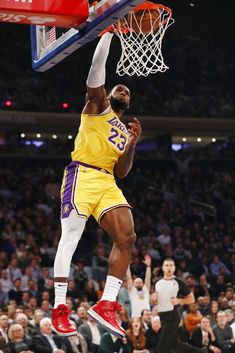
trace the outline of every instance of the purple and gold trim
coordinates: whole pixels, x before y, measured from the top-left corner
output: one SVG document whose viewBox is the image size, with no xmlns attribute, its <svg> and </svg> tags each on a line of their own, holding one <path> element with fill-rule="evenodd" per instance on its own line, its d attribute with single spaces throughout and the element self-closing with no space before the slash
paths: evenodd
<svg viewBox="0 0 235 353">
<path fill-rule="evenodd" d="M 83 162 L 77 161 L 73 161 L 69 164 L 71 165 L 75 165 L 79 166 L 80 165 L 84 167 L 94 169 L 107 174 L 112 174 L 109 171 L 103 168 L 88 164 Z"/>
<path fill-rule="evenodd" d="M 99 225 L 101 220 L 101 219 L 103 215 L 104 215 L 108 212 L 116 208 L 124 207 L 131 208 L 129 209 L 133 208 L 128 204 L 117 204 L 112 206 L 111 206 L 102 211 L 102 212 L 99 216 L 97 222 L 98 220 Z"/>
<path fill-rule="evenodd" d="M 78 174 L 79 166 L 70 163 L 69 166 L 66 167 L 64 175 L 62 187 L 61 192 L 61 219 L 69 217 L 70 214 L 73 208 L 76 211 L 77 215 L 83 217 L 87 217 L 86 215 L 79 212 L 79 210 L 76 205 L 74 198 L 77 182 L 77 178 Z"/>
</svg>

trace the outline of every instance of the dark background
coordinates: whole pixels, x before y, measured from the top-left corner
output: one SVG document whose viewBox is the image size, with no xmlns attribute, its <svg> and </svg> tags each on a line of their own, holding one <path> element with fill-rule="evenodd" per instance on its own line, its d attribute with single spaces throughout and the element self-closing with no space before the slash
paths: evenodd
<svg viewBox="0 0 235 353">
<path fill-rule="evenodd" d="M 129 114 L 135 114 L 161 116 L 180 116 L 233 118 L 235 114 L 234 91 L 234 79 L 235 75 L 234 62 L 234 39 L 233 30 L 235 5 L 233 0 L 194 0 L 190 1 L 182 0 L 163 0 L 163 4 L 172 8 L 175 24 L 167 30 L 163 43 L 163 50 L 165 61 L 170 68 L 166 73 L 153 75 L 146 78 L 120 77 L 115 74 L 115 70 L 120 51 L 120 46 L 116 37 L 113 42 L 107 66 L 107 89 L 111 88 L 113 84 L 120 82 L 128 85 L 133 92 L 132 106 Z M 96 40 L 79 49 L 79 50 L 50 70 L 44 73 L 33 72 L 31 68 L 30 37 L 29 26 L 0 23 L 0 46 L 1 50 L 0 63 L 0 101 L 1 109 L 7 109 L 4 104 L 5 100 L 11 99 L 13 104 L 9 109 L 29 111 L 61 111 L 61 103 L 65 101 L 69 103 L 69 112 L 80 112 L 84 104 L 85 82 L 96 43 Z"/>
</svg>

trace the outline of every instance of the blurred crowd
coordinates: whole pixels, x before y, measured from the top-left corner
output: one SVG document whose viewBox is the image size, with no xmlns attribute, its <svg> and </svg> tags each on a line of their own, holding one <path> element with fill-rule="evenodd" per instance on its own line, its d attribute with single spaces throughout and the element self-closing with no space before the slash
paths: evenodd
<svg viewBox="0 0 235 353">
<path fill-rule="evenodd" d="M 85 232 L 73 257 L 68 288 L 67 303 L 71 311 L 71 318 L 78 329 L 78 335 L 69 338 L 56 336 L 53 332 L 50 320 L 54 297 L 53 282 L 53 263 L 60 236 L 59 207 L 59 192 L 63 169 L 55 160 L 53 164 L 29 163 L 27 159 L 22 158 L 20 162 L 9 161 L 0 167 L 0 352 L 56 352 L 109 353 L 113 352 L 148 353 L 155 353 L 161 324 L 158 314 L 154 285 L 161 276 L 161 263 L 164 258 L 171 257 L 176 261 L 177 268 L 176 275 L 185 280 L 195 296 L 196 304 L 182 308 L 182 321 L 179 331 L 181 339 L 200 347 L 206 346 L 215 353 L 234 353 L 235 273 L 235 173 L 228 162 L 226 169 L 199 166 L 192 163 L 179 163 L 173 168 L 158 168 L 150 163 L 134 169 L 130 176 L 118 182 L 123 190 L 133 208 L 137 237 L 129 273 L 120 291 L 119 301 L 122 305 L 118 314 L 121 322 L 127 333 L 123 340 L 115 338 L 101 329 L 87 314 L 87 309 L 101 297 L 107 272 L 107 265 L 111 244 L 108 237 L 92 218 L 88 222 Z M 146 278 L 146 255 L 151 259 L 151 278 Z M 139 306 L 130 294 L 133 287 L 137 288 L 139 295 Z M 142 307 L 143 295 L 148 295 L 148 308 Z"/>
</svg>

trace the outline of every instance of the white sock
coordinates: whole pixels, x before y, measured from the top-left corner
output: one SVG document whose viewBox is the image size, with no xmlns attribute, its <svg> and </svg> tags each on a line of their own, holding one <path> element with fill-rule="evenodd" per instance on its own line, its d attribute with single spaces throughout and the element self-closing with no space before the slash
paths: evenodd
<svg viewBox="0 0 235 353">
<path fill-rule="evenodd" d="M 54 283 L 55 295 L 55 299 L 54 308 L 61 304 L 66 304 L 66 297 L 68 284 L 64 282 L 56 282 Z"/>
<path fill-rule="evenodd" d="M 106 281 L 105 287 L 101 298 L 100 300 L 105 300 L 112 301 L 110 302 L 116 301 L 117 296 L 123 281 L 115 277 L 108 275 Z"/>
</svg>

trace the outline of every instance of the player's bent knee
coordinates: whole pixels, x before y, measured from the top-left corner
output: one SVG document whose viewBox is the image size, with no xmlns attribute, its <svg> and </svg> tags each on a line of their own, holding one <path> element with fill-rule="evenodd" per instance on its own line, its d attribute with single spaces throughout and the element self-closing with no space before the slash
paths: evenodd
<svg viewBox="0 0 235 353">
<path fill-rule="evenodd" d="M 132 249 L 135 243 L 136 239 L 136 235 L 134 231 L 130 232 L 132 233 L 127 232 L 127 233 L 121 235 L 118 239 L 119 241 L 117 242 L 119 246 L 125 249 Z"/>
</svg>

